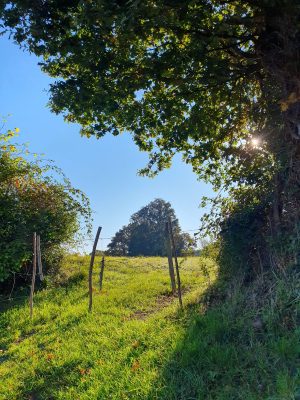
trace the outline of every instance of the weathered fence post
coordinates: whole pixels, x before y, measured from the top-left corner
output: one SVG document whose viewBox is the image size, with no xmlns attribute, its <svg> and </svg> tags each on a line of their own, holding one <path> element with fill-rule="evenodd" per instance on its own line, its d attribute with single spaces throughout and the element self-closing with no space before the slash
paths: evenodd
<svg viewBox="0 0 300 400">
<path fill-rule="evenodd" d="M 32 278 L 30 294 L 29 302 L 30 308 L 30 316 L 32 319 L 33 315 L 33 300 L 35 284 L 36 271 L 37 261 L 37 239 L 36 232 L 34 232 L 33 237 L 33 261 Z"/>
<path fill-rule="evenodd" d="M 171 218 L 169 217 L 168 223 L 169 227 L 171 240 L 173 249 L 173 254 L 175 262 L 176 272 L 177 281 L 178 295 L 180 307 L 183 308 L 182 297 L 181 288 L 181 284 L 179 268 L 177 257 L 177 254 L 175 242 L 173 233 L 172 224 Z"/>
<path fill-rule="evenodd" d="M 99 278 L 99 289 L 102 290 L 103 277 L 105 264 L 105 259 L 103 255 L 102 257 L 100 269 Z"/>
<path fill-rule="evenodd" d="M 39 277 L 42 282 L 44 279 L 43 273 L 43 269 L 41 257 L 40 239 L 40 235 L 37 235 L 37 260 L 39 273 Z"/>
<path fill-rule="evenodd" d="M 15 285 L 16 280 L 15 275 L 15 271 L 13 274 L 13 283 L 11 291 L 10 290 L 9 300 L 12 300 L 12 296 Z"/>
<path fill-rule="evenodd" d="M 92 279 L 93 268 L 95 256 L 97 245 L 102 227 L 98 227 L 98 229 L 95 238 L 92 251 L 91 256 L 89 271 L 89 312 L 91 312 L 92 308 L 92 298 L 93 294 Z"/>
<path fill-rule="evenodd" d="M 171 282 L 171 287 L 173 295 L 176 293 L 176 285 L 174 268 L 172 256 L 172 247 L 170 235 L 169 224 L 167 221 L 165 227 L 166 245 L 167 253 L 169 269 L 170 280 Z"/>
</svg>

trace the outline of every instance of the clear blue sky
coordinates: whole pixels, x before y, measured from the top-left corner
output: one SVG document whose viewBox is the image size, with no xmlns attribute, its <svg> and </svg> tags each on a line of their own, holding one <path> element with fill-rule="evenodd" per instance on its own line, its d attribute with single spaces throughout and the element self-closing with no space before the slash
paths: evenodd
<svg viewBox="0 0 300 400">
<path fill-rule="evenodd" d="M 0 116 L 12 115 L 8 119 L 7 127 L 12 128 L 16 127 L 20 128 L 20 142 L 29 142 L 29 147 L 32 152 L 45 153 L 46 158 L 54 160 L 70 179 L 73 185 L 84 191 L 90 199 L 92 208 L 94 212 L 94 233 L 98 225 L 103 226 L 102 237 L 110 237 L 121 227 L 129 221 L 130 215 L 155 198 L 162 198 L 166 201 L 170 201 L 178 217 L 183 230 L 189 230 L 197 228 L 203 211 L 198 207 L 202 195 L 211 195 L 212 191 L 209 186 L 197 180 L 190 167 L 184 164 L 179 155 L 174 159 L 173 166 L 153 179 L 138 176 L 136 171 L 147 163 L 147 154 L 140 152 L 131 139 L 129 133 L 116 137 L 109 135 L 100 140 L 83 138 L 79 133 L 79 126 L 75 124 L 67 124 L 62 117 L 51 113 L 47 106 L 48 97 L 47 90 L 51 79 L 41 72 L 37 64 L 37 58 L 21 50 L 6 38 L 0 36 L 0 51 L 1 57 L 0 72 Z M 106 245 L 108 241 L 103 241 L 102 247 Z"/>
</svg>

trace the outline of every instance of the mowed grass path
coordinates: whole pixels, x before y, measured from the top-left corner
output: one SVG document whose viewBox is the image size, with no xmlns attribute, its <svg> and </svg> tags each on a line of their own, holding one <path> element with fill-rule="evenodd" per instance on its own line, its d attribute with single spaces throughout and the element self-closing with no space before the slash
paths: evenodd
<svg viewBox="0 0 300 400">
<path fill-rule="evenodd" d="M 35 295 L 34 304 L 34 318 L 30 320 L 27 298 L 0 313 L 0 399 L 15 400 L 60 399 L 64 400 L 89 399 L 148 399 L 163 398 L 158 394 L 164 392 L 165 381 L 159 376 L 179 342 L 184 338 L 187 311 L 180 311 L 177 298 L 171 297 L 167 263 L 166 259 L 157 257 L 151 258 L 107 258 L 102 293 L 98 289 L 98 275 L 100 259 L 96 259 L 94 271 L 94 292 L 93 311 L 90 315 L 87 311 L 88 307 L 87 272 L 89 261 L 88 257 L 69 257 L 67 268 L 70 278 L 68 287 L 51 288 L 42 290 Z M 211 260 L 196 258 L 180 259 L 182 286 L 184 292 L 183 301 L 186 309 L 200 297 L 214 280 L 216 275 L 216 267 Z M 164 398 L 178 398 L 169 393 Z"/>
</svg>

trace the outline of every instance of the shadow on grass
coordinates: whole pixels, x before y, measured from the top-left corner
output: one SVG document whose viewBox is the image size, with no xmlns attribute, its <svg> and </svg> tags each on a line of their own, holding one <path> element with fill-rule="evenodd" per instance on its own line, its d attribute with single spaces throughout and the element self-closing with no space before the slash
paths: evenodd
<svg viewBox="0 0 300 400">
<path fill-rule="evenodd" d="M 0 313 L 14 309 L 24 308 L 23 307 L 29 304 L 30 287 L 17 288 L 11 299 L 7 296 L 0 296 Z M 48 287 L 47 290 L 48 291 L 47 296 L 51 296 L 51 293 L 53 293 L 53 297 L 61 296 L 61 299 L 58 299 L 59 303 L 64 301 L 64 296 L 68 296 L 71 291 L 79 284 L 84 280 L 84 275 L 80 272 L 69 278 L 65 282 L 60 284 L 56 286 Z M 38 304 L 44 300 L 36 297 L 42 290 L 47 289 L 41 284 L 35 288 L 35 303 Z M 79 301 L 86 297 L 86 293 L 76 296 L 78 297 L 72 296 L 73 301 Z"/>
<path fill-rule="evenodd" d="M 184 335 L 167 358 L 157 356 L 157 365 L 158 375 L 147 395 L 132 394 L 124 395 L 123 399 L 151 400 L 299 400 L 299 375 L 296 370 L 300 358 L 299 345 L 299 330 L 290 309 L 295 305 L 294 292 L 283 290 L 281 303 L 279 293 L 275 296 L 277 304 L 271 313 L 269 300 L 262 303 L 259 308 L 251 306 L 250 294 L 239 290 L 232 293 L 230 297 L 224 298 L 224 284 L 219 281 L 204 295 L 202 302 L 186 306 L 184 311 L 177 314 L 178 324 L 184 325 Z M 61 391 L 72 386 L 75 390 L 82 378 L 80 370 L 81 362 L 77 359 L 57 365 L 51 360 L 42 363 L 36 370 L 34 382 L 29 378 L 23 382 L 20 399 L 55 399 L 53 394 L 57 389 Z M 79 324 L 80 316 L 74 316 L 73 320 L 68 320 L 66 324 L 60 327 L 64 332 Z M 118 399 L 112 392 L 110 397 L 94 397 L 90 400 Z M 256 325 L 258 315 L 261 319 L 261 325 Z"/>
<path fill-rule="evenodd" d="M 3 296 L 0 296 L 0 313 L 2 313 L 11 309 L 18 309 L 23 307 L 26 303 L 26 301 L 28 305 L 29 294 L 29 290 L 28 289 L 28 293 L 24 291 L 22 293 L 18 292 L 15 297 L 11 298 L 11 299 L 7 297 Z"/>
<path fill-rule="evenodd" d="M 177 343 L 176 347 L 165 363 L 160 368 L 159 375 L 146 399 L 176 400 L 300 400 L 300 375 L 298 369 L 300 356 L 299 331 L 295 322 L 293 326 L 285 326 L 281 324 L 282 312 L 270 315 L 268 305 L 259 311 L 265 318 L 260 327 L 255 326 L 258 310 L 252 308 L 247 305 L 247 296 L 237 292 L 231 299 L 219 299 L 205 310 L 200 305 L 192 305 L 185 310 L 186 326 L 186 331 L 183 339 Z"/>
<path fill-rule="evenodd" d="M 33 386 L 32 378 L 25 379 L 22 386 L 20 399 L 40 400 L 44 399 L 51 400 L 56 400 L 53 388 L 58 388 L 61 390 L 70 386 L 76 387 L 81 376 L 79 366 L 81 361 L 77 360 L 72 360 L 59 365 L 53 365 L 50 360 L 48 367 L 46 365 L 43 369 L 37 368 L 35 375 L 35 381 Z"/>
</svg>

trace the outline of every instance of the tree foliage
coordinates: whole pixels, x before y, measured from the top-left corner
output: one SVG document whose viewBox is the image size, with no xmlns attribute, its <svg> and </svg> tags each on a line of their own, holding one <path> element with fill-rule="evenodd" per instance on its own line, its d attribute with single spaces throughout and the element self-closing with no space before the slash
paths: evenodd
<svg viewBox="0 0 300 400">
<path fill-rule="evenodd" d="M 211 182 L 216 189 L 225 189 L 231 195 L 232 203 L 221 200 L 221 214 L 217 214 L 217 221 L 225 221 L 237 209 L 239 200 L 258 206 L 256 215 L 258 219 L 261 211 L 260 201 L 264 209 L 262 233 L 276 238 L 285 231 L 297 236 L 300 202 L 300 82 L 299 78 L 300 52 L 300 5 L 298 0 L 145 0 L 49 1 L 34 0 L 1 1 L 0 13 L 4 28 L 8 30 L 15 41 L 41 57 L 41 68 L 57 80 L 50 87 L 50 104 L 53 111 L 64 115 L 67 120 L 81 123 L 83 135 L 100 137 L 109 132 L 116 135 L 125 130 L 132 132 L 136 144 L 150 155 L 149 165 L 140 172 L 151 175 L 169 166 L 175 153 L 181 152 L 185 161 L 191 164 L 198 176 Z"/>
<path fill-rule="evenodd" d="M 58 257 L 61 246 L 71 242 L 84 221 L 89 224 L 90 213 L 89 202 L 82 192 L 72 187 L 70 183 L 59 170 L 50 162 L 39 159 L 37 155 L 32 155 L 25 146 L 14 144 L 12 141 L 18 130 L 11 130 L 0 135 L 0 266 L 0 281 L 7 279 L 15 272 L 26 272 L 26 267 L 31 264 L 32 254 L 32 240 L 33 232 L 37 232 L 41 237 L 42 253 L 45 266 L 49 269 L 53 267 L 58 268 Z"/>
<path fill-rule="evenodd" d="M 1 15 L 4 20 L 4 26 L 10 28 L 13 38 L 43 58 L 41 65 L 44 71 L 58 79 L 51 87 L 51 107 L 56 112 L 63 113 L 67 120 L 81 122 L 83 134 L 101 136 L 108 132 L 117 134 L 126 129 L 133 132 L 135 140 L 141 149 L 151 152 L 150 168 L 155 164 L 159 170 L 168 165 L 173 154 L 180 151 L 201 175 L 210 174 L 219 166 L 219 160 L 231 161 L 234 169 L 236 159 L 250 157 L 241 148 L 241 140 L 258 131 L 260 135 L 266 126 L 266 116 L 271 112 L 281 114 L 280 110 L 285 110 L 284 116 L 289 117 L 289 107 L 297 103 L 298 78 L 295 72 L 295 52 L 285 46 L 284 36 L 288 38 L 294 50 L 298 49 L 298 28 L 299 4 L 293 0 L 278 1 L 274 0 L 241 0 L 137 1 L 91 1 L 83 2 L 76 0 L 65 2 L 37 0 L 33 2 L 17 0 L 3 2 Z M 240 179 L 244 178 L 240 170 Z"/>
<path fill-rule="evenodd" d="M 172 219 L 173 231 L 178 253 L 179 254 L 185 250 L 187 250 L 193 246 L 193 240 L 188 234 L 181 231 L 178 220 L 170 203 L 160 199 L 156 199 L 131 216 L 129 224 L 118 231 L 112 239 L 108 246 L 108 253 L 112 255 L 133 256 L 137 256 L 141 255 L 148 256 L 164 256 L 167 254 L 166 245 L 166 223 L 169 217 Z"/>
</svg>

